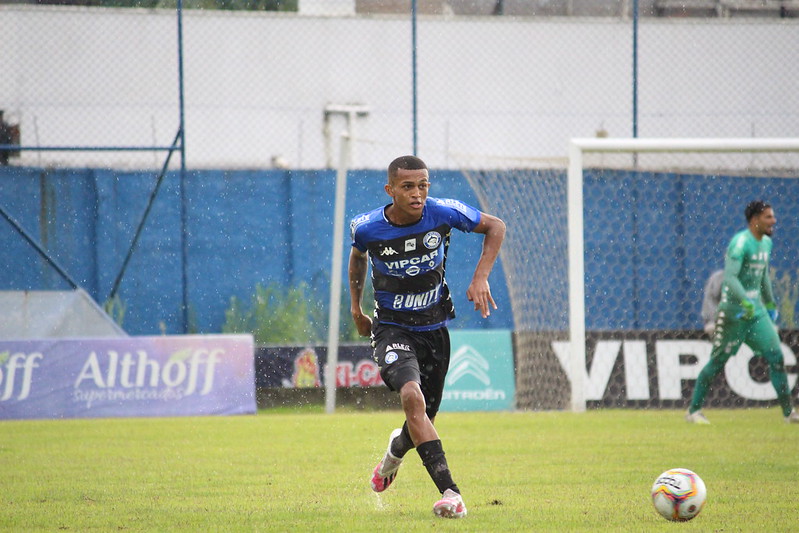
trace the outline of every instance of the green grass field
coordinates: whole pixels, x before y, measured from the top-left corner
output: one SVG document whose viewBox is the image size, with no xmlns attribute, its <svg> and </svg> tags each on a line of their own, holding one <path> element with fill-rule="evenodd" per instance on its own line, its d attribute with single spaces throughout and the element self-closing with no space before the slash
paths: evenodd
<svg viewBox="0 0 799 533">
<path fill-rule="evenodd" d="M 379 496 L 369 489 L 370 472 L 384 450 L 389 432 L 403 420 L 400 412 L 263 412 L 255 416 L 148 419 L 10 421 L 0 422 L 0 466 L 2 470 L 0 530 L 301 531 L 718 531 L 795 532 L 799 527 L 799 427 L 786 425 L 776 409 L 707 410 L 712 426 L 686 425 L 679 411 L 603 410 L 584 413 L 441 413 L 437 423 L 453 474 L 464 495 L 470 515 L 462 520 L 437 519 L 430 510 L 438 494 L 414 451 L 409 453 L 394 485 Z M 706 482 L 709 498 L 703 512 L 690 523 L 672 523 L 660 518 L 651 505 L 648 492 L 657 475 L 672 466 L 694 469 Z"/>
</svg>

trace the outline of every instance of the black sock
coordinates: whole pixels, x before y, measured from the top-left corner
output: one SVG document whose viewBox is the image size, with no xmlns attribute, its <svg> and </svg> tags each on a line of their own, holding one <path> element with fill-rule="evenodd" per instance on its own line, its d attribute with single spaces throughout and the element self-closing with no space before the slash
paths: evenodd
<svg viewBox="0 0 799 533">
<path fill-rule="evenodd" d="M 408 430 L 406 421 L 402 428 L 402 433 L 392 441 L 390 448 L 391 454 L 400 459 L 410 450 L 414 448 L 414 445 Z"/>
<path fill-rule="evenodd" d="M 417 447 L 417 451 L 430 476 L 436 485 L 441 494 L 448 489 L 452 489 L 459 494 L 459 490 L 452 479 L 451 475 L 440 440 L 433 440 L 421 444 Z"/>
</svg>

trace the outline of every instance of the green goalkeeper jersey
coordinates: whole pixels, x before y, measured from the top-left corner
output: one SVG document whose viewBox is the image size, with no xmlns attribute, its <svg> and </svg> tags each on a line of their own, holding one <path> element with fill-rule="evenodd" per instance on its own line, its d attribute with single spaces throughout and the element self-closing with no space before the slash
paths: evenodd
<svg viewBox="0 0 799 533">
<path fill-rule="evenodd" d="M 744 311 L 741 302 L 745 299 L 751 300 L 755 307 L 755 318 L 766 312 L 764 304 L 774 302 L 768 271 L 770 254 L 772 249 L 772 239 L 765 234 L 759 242 L 748 228 L 735 234 L 731 240 L 726 253 L 724 282 L 719 310 L 724 311 L 727 316 L 736 317 Z"/>
</svg>

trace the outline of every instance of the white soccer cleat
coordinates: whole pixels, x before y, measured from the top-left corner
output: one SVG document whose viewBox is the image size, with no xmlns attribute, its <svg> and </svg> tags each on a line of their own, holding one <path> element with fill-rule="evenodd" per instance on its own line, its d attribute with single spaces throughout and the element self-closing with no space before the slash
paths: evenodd
<svg viewBox="0 0 799 533">
<path fill-rule="evenodd" d="M 398 428 L 391 432 L 387 449 L 383 459 L 378 464 L 373 471 L 372 477 L 370 481 L 371 487 L 374 492 L 383 492 L 389 487 L 395 478 L 398 470 L 402 462 L 402 458 L 397 458 L 391 454 L 391 444 L 402 432 L 402 428 Z"/>
<path fill-rule="evenodd" d="M 700 410 L 693 413 L 687 412 L 685 416 L 685 420 L 689 423 L 698 424 L 710 424 L 710 422 L 704 415 L 701 410 Z"/>
<path fill-rule="evenodd" d="M 462 518 L 467 515 L 467 511 L 461 495 L 450 489 L 444 491 L 441 499 L 434 504 L 433 511 L 435 515 L 444 518 Z"/>
<path fill-rule="evenodd" d="M 799 423 L 799 414 L 794 408 L 789 415 L 784 417 L 785 422 L 788 423 Z"/>
</svg>

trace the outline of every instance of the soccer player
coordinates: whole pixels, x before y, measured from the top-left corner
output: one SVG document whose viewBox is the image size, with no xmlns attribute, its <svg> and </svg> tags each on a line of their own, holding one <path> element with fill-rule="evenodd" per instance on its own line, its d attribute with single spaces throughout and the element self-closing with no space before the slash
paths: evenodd
<svg viewBox="0 0 799 533">
<path fill-rule="evenodd" d="M 721 298 L 722 287 L 724 276 L 724 270 L 720 269 L 713 272 L 706 282 L 704 289 L 704 294 L 701 309 L 701 315 L 703 323 L 703 329 L 705 333 L 712 337 L 715 330 L 715 325 L 718 312 L 718 308 Z"/>
<path fill-rule="evenodd" d="M 497 307 L 491 295 L 488 279 L 504 239 L 505 225 L 503 221 L 456 200 L 427 197 L 431 183 L 426 163 L 414 156 L 402 156 L 390 163 L 385 191 L 392 199 L 392 203 L 356 217 L 351 222 L 352 246 L 349 262 L 349 279 L 351 298 L 351 313 L 359 334 L 371 337 L 381 377 L 391 391 L 398 391 L 405 416 L 404 425 L 391 433 L 387 451 L 372 473 L 371 486 L 376 493 L 386 490 L 393 481 L 406 453 L 415 448 L 442 497 L 432 507 L 437 517 L 463 518 L 467 511 L 459 489 L 452 477 L 438 433 L 433 424 L 441 401 L 450 358 L 450 342 L 447 324 L 456 315 L 445 278 L 446 256 L 452 229 L 484 234 L 482 251 L 466 294 L 484 319 Z M 371 262 L 375 304 L 374 321 L 363 313 L 361 301 L 369 262 Z"/>
<path fill-rule="evenodd" d="M 777 220 L 772 207 L 761 199 L 749 203 L 745 209 L 748 228 L 735 234 L 726 250 L 722 294 L 713 336 L 713 345 L 710 358 L 698 377 L 686 418 L 689 423 L 708 424 L 708 420 L 701 411 L 708 390 L 713 379 L 721 372 L 729 358 L 736 354 L 741 344 L 745 343 L 756 353 L 765 357 L 769 365 L 770 377 L 786 422 L 799 424 L 799 414 L 793 409 L 778 335 L 775 323 L 777 318 L 776 305 L 768 272 L 772 243 L 771 236 Z"/>
</svg>

